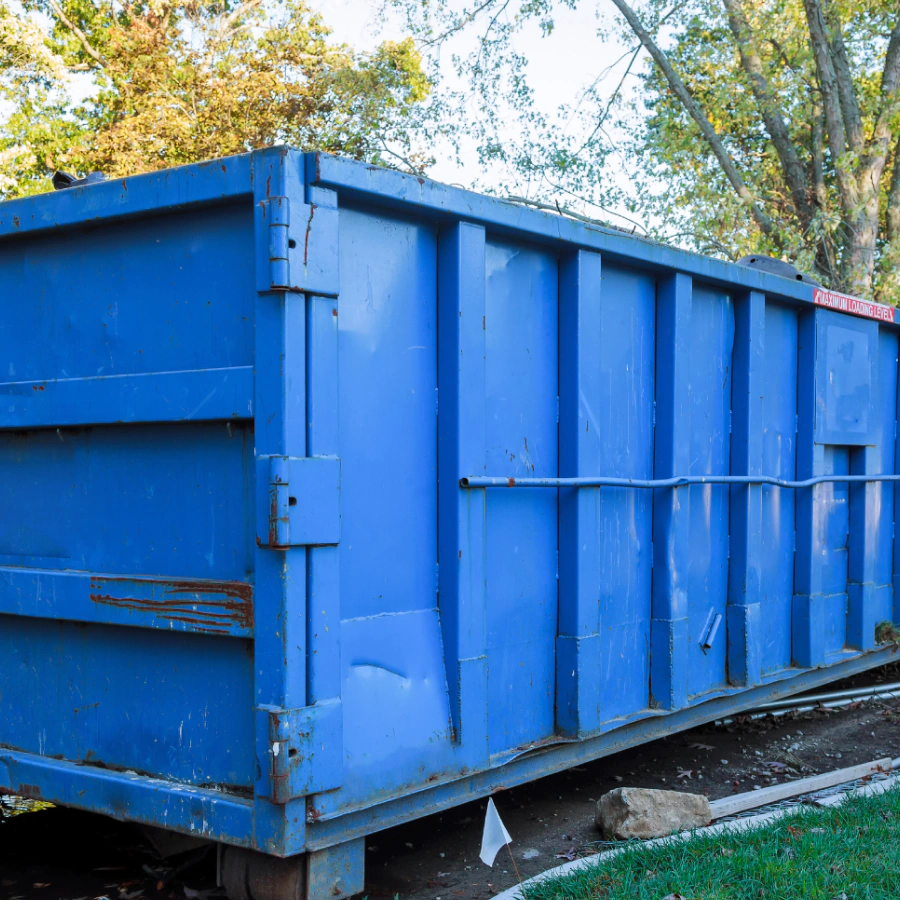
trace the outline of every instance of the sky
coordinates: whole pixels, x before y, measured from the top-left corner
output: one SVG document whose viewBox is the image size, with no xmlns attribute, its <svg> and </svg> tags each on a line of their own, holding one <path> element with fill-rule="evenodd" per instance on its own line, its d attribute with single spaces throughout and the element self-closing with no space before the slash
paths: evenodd
<svg viewBox="0 0 900 900">
<path fill-rule="evenodd" d="M 585 88 L 593 82 L 602 71 L 626 52 L 627 45 L 603 41 L 597 34 L 599 24 L 598 14 L 610 21 L 614 8 L 610 0 L 581 0 L 573 11 L 560 5 L 554 15 L 555 29 L 545 38 L 534 24 L 515 38 L 515 49 L 528 59 L 528 77 L 538 108 L 550 115 L 562 103 L 573 104 Z M 311 5 L 321 13 L 337 39 L 361 50 L 369 50 L 385 39 L 397 39 L 406 36 L 400 20 L 385 20 L 379 15 L 381 6 L 378 0 L 312 0 Z M 437 152 L 437 164 L 428 173 L 439 181 L 467 186 L 492 187 L 492 175 L 481 170 L 473 152 L 464 153 L 462 165 L 457 165 L 448 154 Z M 627 59 L 613 69 L 600 85 L 608 94 L 613 91 L 627 65 Z M 637 80 L 632 75 L 623 86 L 624 90 L 634 89 Z M 453 81 L 450 66 L 446 64 L 443 75 Z"/>
</svg>

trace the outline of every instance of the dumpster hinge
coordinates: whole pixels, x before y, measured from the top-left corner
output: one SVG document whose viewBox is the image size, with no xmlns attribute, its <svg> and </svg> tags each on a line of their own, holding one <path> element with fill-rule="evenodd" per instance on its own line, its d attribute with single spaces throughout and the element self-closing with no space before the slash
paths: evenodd
<svg viewBox="0 0 900 900">
<path fill-rule="evenodd" d="M 257 290 L 261 292 L 278 291 L 291 291 L 333 297 L 339 294 L 338 249 L 338 210 L 309 203 L 291 203 L 288 197 L 274 196 L 259 203 L 259 212 L 265 227 L 265 260 L 259 260 Z"/>
<path fill-rule="evenodd" d="M 273 803 L 284 804 L 293 799 L 338 788 L 342 785 L 343 765 L 343 734 L 342 707 L 339 697 L 319 702 L 312 706 L 295 709 L 284 709 L 272 706 L 261 706 L 257 712 L 267 720 L 264 724 L 268 738 L 269 796 Z"/>
<path fill-rule="evenodd" d="M 273 548 L 310 545 L 331 545 L 339 543 L 341 531 L 341 463 L 338 457 L 302 457 L 270 456 L 268 460 L 268 547 Z"/>
</svg>

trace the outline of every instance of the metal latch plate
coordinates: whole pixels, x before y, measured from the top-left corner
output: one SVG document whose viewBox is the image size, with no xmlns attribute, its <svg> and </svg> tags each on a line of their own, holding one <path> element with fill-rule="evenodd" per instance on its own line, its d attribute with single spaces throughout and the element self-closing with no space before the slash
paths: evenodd
<svg viewBox="0 0 900 900">
<path fill-rule="evenodd" d="M 269 460 L 268 545 L 275 548 L 292 546 L 337 544 L 340 540 L 341 528 L 341 461 L 335 457 L 294 457 L 270 456 Z"/>
<path fill-rule="evenodd" d="M 261 706 L 258 711 L 267 721 L 270 791 L 270 798 L 274 803 L 283 804 L 293 799 L 341 787 L 343 771 L 343 726 L 341 700 L 337 698 L 319 702 L 312 706 L 288 710 L 272 706 Z"/>
</svg>

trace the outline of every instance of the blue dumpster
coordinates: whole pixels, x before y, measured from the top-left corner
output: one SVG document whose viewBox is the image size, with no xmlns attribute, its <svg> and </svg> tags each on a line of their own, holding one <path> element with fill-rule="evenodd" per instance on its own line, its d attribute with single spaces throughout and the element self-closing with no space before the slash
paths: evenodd
<svg viewBox="0 0 900 900">
<path fill-rule="evenodd" d="M 896 648 L 876 643 L 877 624 L 900 617 L 895 611 L 898 334 L 890 308 L 364 164 L 279 148 L 0 204 L 0 789 L 221 842 L 226 885 L 236 898 L 345 896 L 362 888 L 363 840 L 371 832 L 886 662 Z"/>
</svg>

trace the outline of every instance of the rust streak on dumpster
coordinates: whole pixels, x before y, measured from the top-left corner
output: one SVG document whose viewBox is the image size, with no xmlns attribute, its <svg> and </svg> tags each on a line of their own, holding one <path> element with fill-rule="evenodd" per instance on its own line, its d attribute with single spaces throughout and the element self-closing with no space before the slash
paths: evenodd
<svg viewBox="0 0 900 900">
<path fill-rule="evenodd" d="M 162 620 L 182 622 L 196 626 L 196 630 L 226 634 L 231 627 L 253 629 L 253 586 L 247 583 L 234 581 L 224 582 L 196 580 L 139 581 L 127 578 L 93 578 L 91 584 L 90 598 L 94 603 L 154 614 Z M 131 589 L 126 597 L 113 593 L 115 584 L 128 584 Z M 148 592 L 157 596 L 132 596 L 137 585 L 149 588 Z M 111 593 L 102 592 L 104 588 Z"/>
</svg>

